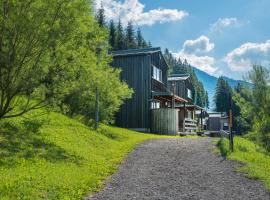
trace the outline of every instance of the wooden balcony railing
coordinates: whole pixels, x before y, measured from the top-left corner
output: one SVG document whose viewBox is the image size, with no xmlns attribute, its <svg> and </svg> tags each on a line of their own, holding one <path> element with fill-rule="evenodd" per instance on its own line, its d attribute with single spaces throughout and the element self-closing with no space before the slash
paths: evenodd
<svg viewBox="0 0 270 200">
<path fill-rule="evenodd" d="M 185 118 L 183 126 L 183 131 L 186 132 L 196 132 L 197 130 L 197 121 L 192 119 L 186 118 Z"/>
<path fill-rule="evenodd" d="M 152 78 L 152 91 L 159 92 L 167 92 L 167 89 L 165 84 Z"/>
</svg>

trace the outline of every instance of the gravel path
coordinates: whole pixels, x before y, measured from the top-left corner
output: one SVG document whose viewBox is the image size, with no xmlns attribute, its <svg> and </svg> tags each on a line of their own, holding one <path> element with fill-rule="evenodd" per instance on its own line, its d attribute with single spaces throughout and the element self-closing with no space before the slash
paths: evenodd
<svg viewBox="0 0 270 200">
<path fill-rule="evenodd" d="M 154 140 L 148 141 L 138 146 L 138 148 L 129 155 L 125 163 L 121 165 L 118 172 L 112 176 L 112 180 L 110 180 L 104 190 L 86 199 L 93 200 L 142 200 L 147 199 L 160 200 L 193 199 L 210 200 L 214 199 L 221 200 L 227 200 L 231 199 L 236 200 L 253 200 L 257 199 L 266 200 L 270 199 L 270 194 L 265 190 L 260 182 L 253 179 L 246 178 L 244 174 L 234 172 L 233 169 L 240 165 L 234 162 L 226 160 L 212 153 L 212 146 L 210 138 L 186 139 L 170 139 Z"/>
</svg>

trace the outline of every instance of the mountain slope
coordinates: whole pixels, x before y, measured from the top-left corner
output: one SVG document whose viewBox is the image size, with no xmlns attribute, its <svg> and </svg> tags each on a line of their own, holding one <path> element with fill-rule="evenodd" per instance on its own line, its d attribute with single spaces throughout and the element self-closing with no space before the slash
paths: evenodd
<svg viewBox="0 0 270 200">
<path fill-rule="evenodd" d="M 215 93 L 215 89 L 218 78 L 211 75 L 195 67 L 193 67 L 194 70 L 199 80 L 203 83 L 205 90 L 207 90 L 209 96 L 210 106 L 212 109 L 213 105 L 213 98 Z M 252 84 L 242 80 L 235 80 L 224 76 L 224 78 L 229 84 L 232 88 L 236 87 L 238 83 L 240 83 L 251 88 Z"/>
</svg>

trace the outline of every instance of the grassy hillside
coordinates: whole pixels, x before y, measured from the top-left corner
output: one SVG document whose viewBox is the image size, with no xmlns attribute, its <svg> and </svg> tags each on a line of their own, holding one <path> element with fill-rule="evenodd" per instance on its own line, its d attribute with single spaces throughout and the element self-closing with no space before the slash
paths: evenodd
<svg viewBox="0 0 270 200">
<path fill-rule="evenodd" d="M 101 188 L 103 180 L 117 169 L 117 165 L 122 161 L 126 154 L 132 150 L 138 143 L 151 138 L 160 138 L 161 136 L 150 135 L 139 133 L 124 129 L 107 126 L 103 125 L 98 133 L 92 130 L 88 127 L 74 120 L 60 114 L 52 113 L 37 117 L 41 113 L 32 113 L 31 119 L 21 118 L 3 121 L 0 124 L 0 199 L 79 199 L 88 192 L 92 192 Z"/>
<path fill-rule="evenodd" d="M 257 178 L 263 181 L 268 190 L 270 191 L 270 156 L 265 154 L 261 149 L 252 142 L 244 138 L 240 137 L 235 137 L 234 142 L 235 146 L 234 147 L 234 152 L 232 153 L 229 152 L 229 141 L 226 139 L 222 139 L 218 142 L 218 146 L 220 151 L 223 156 L 227 156 L 229 159 L 233 160 L 238 161 L 245 164 L 244 166 L 238 169 L 239 171 L 247 173 L 249 177 Z"/>
</svg>

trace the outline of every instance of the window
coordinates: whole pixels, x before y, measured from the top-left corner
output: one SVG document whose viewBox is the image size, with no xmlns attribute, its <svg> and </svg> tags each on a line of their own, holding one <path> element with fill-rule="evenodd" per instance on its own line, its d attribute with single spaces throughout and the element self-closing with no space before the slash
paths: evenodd
<svg viewBox="0 0 270 200">
<path fill-rule="evenodd" d="M 192 99 L 192 91 L 189 89 L 187 89 L 187 94 L 188 98 Z"/>
<path fill-rule="evenodd" d="M 152 101 L 154 102 L 151 102 L 151 109 L 159 109 L 160 107 L 160 102 L 156 101 Z"/>
<path fill-rule="evenodd" d="M 193 113 L 190 111 L 188 111 L 188 119 L 193 119 Z"/>
<path fill-rule="evenodd" d="M 153 67 L 153 77 L 154 79 L 159 81 L 162 82 L 162 71 L 158 68 L 154 66 Z"/>
</svg>

